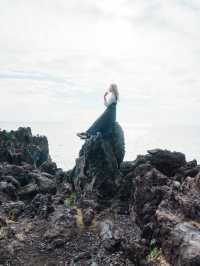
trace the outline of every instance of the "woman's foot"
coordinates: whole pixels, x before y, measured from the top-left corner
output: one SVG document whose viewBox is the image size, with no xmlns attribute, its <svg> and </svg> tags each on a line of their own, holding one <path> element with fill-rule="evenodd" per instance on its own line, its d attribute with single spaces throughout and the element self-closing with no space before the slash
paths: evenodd
<svg viewBox="0 0 200 266">
<path fill-rule="evenodd" d="M 77 133 L 77 136 L 82 139 L 88 139 L 89 137 L 88 133 L 84 132 L 80 133 Z"/>
</svg>

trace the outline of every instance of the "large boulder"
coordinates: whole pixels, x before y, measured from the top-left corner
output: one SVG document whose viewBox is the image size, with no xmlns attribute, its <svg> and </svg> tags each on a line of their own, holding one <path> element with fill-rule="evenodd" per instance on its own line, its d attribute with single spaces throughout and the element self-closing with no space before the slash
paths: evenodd
<svg viewBox="0 0 200 266">
<path fill-rule="evenodd" d="M 146 155 L 147 158 L 153 166 L 163 173 L 168 176 L 173 176 L 179 168 L 184 166 L 186 163 L 185 155 L 183 153 L 177 152 L 172 152 L 167 150 L 156 149 L 152 150 L 149 150 L 148 153 L 150 154 Z"/>
<path fill-rule="evenodd" d="M 48 241 L 49 248 L 55 248 L 61 246 L 63 246 L 66 242 L 71 240 L 76 237 L 79 231 L 79 228 L 77 227 L 76 220 L 72 212 L 64 207 L 65 206 L 57 206 L 56 210 L 51 214 L 49 220 L 50 218 L 49 226 L 44 234 L 44 240 Z"/>
<path fill-rule="evenodd" d="M 160 203 L 168 194 L 170 190 L 170 185 L 171 181 L 163 174 L 159 171 L 148 164 L 144 164 L 136 168 L 135 173 L 134 185 L 133 194 L 133 202 L 132 202 L 134 210 L 136 214 L 136 218 L 137 222 L 140 226 L 142 228 L 144 237 L 150 240 L 154 231 L 156 227 L 155 218 L 156 211 Z"/>
<path fill-rule="evenodd" d="M 50 159 L 48 160 L 41 164 L 43 165 L 40 166 L 40 170 L 43 172 L 50 173 L 48 174 L 55 175 L 57 170 L 57 166 L 55 162 L 52 162 Z"/>
<path fill-rule="evenodd" d="M 196 266 L 200 265 L 200 229 L 199 227 L 187 222 L 182 222 L 177 224 L 169 234 L 168 238 L 166 240 L 164 244 L 163 242 L 163 249 L 165 250 L 166 254 L 170 260 L 171 264 L 171 265 L 178 266 Z"/>
<path fill-rule="evenodd" d="M 33 217 L 37 216 L 41 218 L 48 218 L 49 214 L 53 212 L 54 209 L 52 205 L 52 200 L 51 195 L 47 194 L 42 194 L 38 193 L 33 199 L 30 204 L 30 205 L 27 206 L 25 210 L 25 215 L 28 216 Z"/>
<path fill-rule="evenodd" d="M 28 199 L 26 200 L 32 199 L 38 192 L 39 194 L 39 188 L 37 184 L 35 183 L 30 183 L 22 187 L 18 190 L 18 197 L 19 195 L 20 199 L 25 199 L 23 200 Z"/>
<path fill-rule="evenodd" d="M 53 176 L 49 174 L 45 173 L 31 173 L 31 176 L 34 181 L 35 181 L 39 188 L 39 191 L 42 193 L 51 193 L 55 194 L 56 190 L 56 184 L 54 180 L 53 181 Z"/>
<path fill-rule="evenodd" d="M 107 140 L 103 139 L 101 134 L 92 137 L 86 141 L 79 153 L 79 157 L 76 161 L 76 165 L 72 173 L 73 178 L 72 178 L 75 190 L 79 195 L 85 196 L 91 194 L 101 200 L 106 201 L 114 197 L 117 191 L 118 186 L 119 182 L 121 176 L 118 168 L 118 164 L 117 159 L 113 150 L 112 144 Z"/>
<path fill-rule="evenodd" d="M 3 203 L 1 206 L 0 215 L 6 216 L 10 219 L 15 221 L 23 212 L 25 208 L 25 203 L 22 201 L 8 201 L 10 202 Z"/>
<path fill-rule="evenodd" d="M 161 202 L 156 211 L 156 217 L 157 231 L 154 233 L 163 250 L 171 265 L 178 266 L 195 266 L 200 265 L 200 229 L 199 225 L 200 219 L 200 175 L 198 174 L 195 178 L 187 177 L 182 184 L 178 187 L 171 187 L 171 191 L 168 196 Z"/>
</svg>

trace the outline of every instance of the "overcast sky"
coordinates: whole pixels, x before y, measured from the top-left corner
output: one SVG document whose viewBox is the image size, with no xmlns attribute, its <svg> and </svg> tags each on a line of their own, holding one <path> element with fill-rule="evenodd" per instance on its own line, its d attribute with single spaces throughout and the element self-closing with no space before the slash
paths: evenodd
<svg viewBox="0 0 200 266">
<path fill-rule="evenodd" d="M 196 123 L 199 116 L 200 107 L 199 103 L 200 97 L 200 0 L 170 0 L 166 1 L 156 0 L 56 0 L 0 0 L 0 121 L 69 121 L 74 120 L 73 128 L 76 122 L 80 123 L 80 128 L 88 124 L 103 110 L 102 101 L 102 95 L 110 82 L 116 82 L 119 86 L 121 97 L 118 113 L 118 118 L 124 126 L 132 123 L 156 123 L 160 122 L 187 123 Z"/>
</svg>

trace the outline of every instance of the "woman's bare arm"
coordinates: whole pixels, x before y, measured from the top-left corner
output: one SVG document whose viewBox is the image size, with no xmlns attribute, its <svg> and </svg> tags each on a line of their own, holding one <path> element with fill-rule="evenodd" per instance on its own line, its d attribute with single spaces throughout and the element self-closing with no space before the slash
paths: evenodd
<svg viewBox="0 0 200 266">
<path fill-rule="evenodd" d="M 108 104 L 107 101 L 106 97 L 108 93 L 107 91 L 104 95 L 104 105 L 107 107 Z"/>
</svg>

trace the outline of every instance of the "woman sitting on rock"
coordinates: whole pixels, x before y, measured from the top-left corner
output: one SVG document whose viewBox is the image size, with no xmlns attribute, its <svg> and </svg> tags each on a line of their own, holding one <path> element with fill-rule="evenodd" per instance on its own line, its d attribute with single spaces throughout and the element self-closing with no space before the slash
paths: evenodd
<svg viewBox="0 0 200 266">
<path fill-rule="evenodd" d="M 104 95 L 104 103 L 107 108 L 106 109 L 102 115 L 98 118 L 86 132 L 78 133 L 76 135 L 82 139 L 86 139 L 93 135 L 96 135 L 98 131 L 99 132 L 101 133 L 103 137 L 107 136 L 111 133 L 116 120 L 116 105 L 119 99 L 119 96 L 118 89 L 116 84 L 111 84 L 108 90 Z"/>
</svg>

